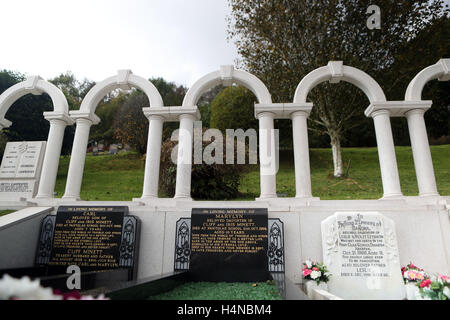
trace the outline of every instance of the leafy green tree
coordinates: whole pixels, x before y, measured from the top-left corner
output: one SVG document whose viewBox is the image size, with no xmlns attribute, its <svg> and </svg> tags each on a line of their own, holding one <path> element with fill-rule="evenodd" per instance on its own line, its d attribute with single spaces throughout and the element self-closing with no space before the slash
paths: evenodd
<svg viewBox="0 0 450 320">
<path fill-rule="evenodd" d="M 390 87 L 402 86 L 407 78 L 411 80 L 410 74 L 419 72 L 424 65 L 434 64 L 443 52 L 448 52 L 448 41 L 443 40 L 443 23 L 448 20 L 449 11 L 441 0 L 424 1 L 420 0 L 405 1 L 389 0 L 380 0 L 375 3 L 381 8 L 381 29 L 370 30 L 367 26 L 368 15 L 366 11 L 372 1 L 348 0 L 277 0 L 266 1 L 252 0 L 229 0 L 232 11 L 229 21 L 229 37 L 235 40 L 243 67 L 260 78 L 268 87 L 275 102 L 291 101 L 296 87 L 301 79 L 312 70 L 325 65 L 331 60 L 343 60 L 345 64 L 361 69 L 375 78 L 392 98 Z M 314 88 L 307 98 L 315 103 L 309 122 L 309 129 L 319 135 L 327 134 L 333 151 L 334 176 L 341 176 L 343 172 L 341 145 L 350 129 L 369 130 L 363 111 L 368 105 L 368 100 L 356 87 L 345 83 L 334 85 L 324 83 Z M 417 57 L 419 51 L 411 51 L 411 43 L 424 30 L 435 24 L 436 39 L 441 37 L 441 41 L 433 44 L 447 47 L 443 50 L 424 50 L 420 52 L 420 64 L 412 63 L 402 74 L 401 69 L 407 65 L 398 61 L 402 59 L 410 61 Z M 420 46 L 425 49 L 429 41 L 428 37 L 422 37 Z"/>
<path fill-rule="evenodd" d="M 221 130 L 224 134 L 227 129 L 236 129 L 240 128 L 244 130 L 251 128 L 257 128 L 258 124 L 254 114 L 254 105 L 256 98 L 252 92 L 241 86 L 231 86 L 222 90 L 214 99 L 211 104 L 211 121 L 210 119 L 211 128 L 215 128 Z"/>
<path fill-rule="evenodd" d="M 107 144 L 113 143 L 115 141 L 114 134 L 114 123 L 117 111 L 126 101 L 130 96 L 126 94 L 121 91 L 118 95 L 105 101 L 100 102 L 96 109 L 96 114 L 101 120 L 99 124 L 92 126 L 90 134 L 90 140 L 101 141 Z"/>
<path fill-rule="evenodd" d="M 88 92 L 95 84 L 95 82 L 85 79 L 82 81 L 77 80 L 75 76 L 72 72 L 68 71 L 66 73 L 62 73 L 58 76 L 50 80 L 49 81 L 58 87 L 64 94 L 68 102 L 70 110 L 79 110 L 80 106 L 83 99 Z"/>
</svg>

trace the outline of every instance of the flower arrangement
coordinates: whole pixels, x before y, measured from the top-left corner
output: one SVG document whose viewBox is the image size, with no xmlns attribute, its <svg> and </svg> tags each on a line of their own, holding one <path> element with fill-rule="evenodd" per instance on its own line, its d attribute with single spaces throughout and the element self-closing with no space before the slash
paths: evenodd
<svg viewBox="0 0 450 320">
<path fill-rule="evenodd" d="M 302 273 L 305 280 L 312 280 L 316 282 L 318 286 L 321 282 L 325 283 L 329 281 L 331 275 L 328 271 L 327 267 L 322 263 L 308 260 L 303 263 Z"/>
<path fill-rule="evenodd" d="M 405 284 L 412 283 L 418 283 L 424 280 L 429 278 L 429 277 L 425 272 L 424 270 L 416 266 L 411 262 L 409 264 L 404 267 L 401 268 L 402 276 L 405 283 Z"/>
<path fill-rule="evenodd" d="M 32 280 L 27 276 L 17 279 L 5 274 L 0 280 L 0 300 L 110 300 L 103 295 L 100 295 L 96 298 L 89 296 L 82 296 L 79 292 L 75 291 L 63 294 L 59 291 L 49 288 L 45 288 L 40 285 L 40 279 Z"/>
<path fill-rule="evenodd" d="M 438 276 L 434 276 L 430 278 L 425 279 L 418 283 L 419 290 L 422 297 L 427 300 L 450 300 L 450 277 L 443 275 L 439 274 Z"/>
</svg>

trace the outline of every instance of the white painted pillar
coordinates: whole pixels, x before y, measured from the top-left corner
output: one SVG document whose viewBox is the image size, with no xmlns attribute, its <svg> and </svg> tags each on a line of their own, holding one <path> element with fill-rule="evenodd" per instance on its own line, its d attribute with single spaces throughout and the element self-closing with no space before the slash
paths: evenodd
<svg viewBox="0 0 450 320">
<path fill-rule="evenodd" d="M 421 109 L 414 109 L 404 113 L 407 119 L 410 138 L 416 174 L 420 196 L 439 196 L 437 189 L 431 154 L 427 135 L 424 117 L 425 110 Z"/>
<path fill-rule="evenodd" d="M 274 127 L 274 114 L 270 112 L 260 112 L 257 116 L 259 120 L 259 134 L 260 182 L 260 199 L 267 198 L 277 198 L 276 189 L 276 176 L 278 169 L 278 151 L 276 148 L 276 139 Z"/>
<path fill-rule="evenodd" d="M 395 151 L 391 126 L 390 119 L 390 114 L 388 110 L 382 109 L 373 112 L 371 115 L 374 121 L 376 135 L 378 154 L 379 158 L 383 190 L 384 191 L 383 198 L 396 197 L 401 197 L 402 195 Z"/>
<path fill-rule="evenodd" d="M 86 151 L 89 137 L 90 128 L 93 123 L 93 121 L 87 118 L 76 118 L 76 128 L 74 140 L 69 167 L 66 184 L 65 193 L 62 199 L 79 200 L 80 198 L 80 193 L 86 155 Z"/>
<path fill-rule="evenodd" d="M 50 123 L 50 127 L 46 147 L 40 179 L 38 191 L 36 198 L 53 198 L 59 162 L 65 129 L 68 123 L 61 119 L 48 119 Z"/>
<path fill-rule="evenodd" d="M 158 198 L 159 175 L 162 138 L 163 126 L 164 118 L 160 116 L 151 115 L 148 116 L 149 122 L 149 128 L 146 160 L 145 167 L 144 182 L 142 198 Z"/>
<path fill-rule="evenodd" d="M 293 133 L 293 146 L 294 150 L 296 197 L 299 198 L 312 197 L 311 186 L 310 166 L 307 121 L 309 113 L 305 111 L 298 111 L 291 114 Z"/>
<path fill-rule="evenodd" d="M 191 173 L 192 169 L 193 135 L 193 124 L 196 117 L 192 114 L 182 114 L 179 116 L 180 120 L 179 139 L 178 148 L 176 182 L 175 198 L 182 198 L 191 199 Z"/>
</svg>

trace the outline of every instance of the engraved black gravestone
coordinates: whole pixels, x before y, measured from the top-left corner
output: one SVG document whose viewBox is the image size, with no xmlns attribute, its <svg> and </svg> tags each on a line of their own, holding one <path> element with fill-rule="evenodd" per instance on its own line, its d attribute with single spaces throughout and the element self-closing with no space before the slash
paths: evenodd
<svg viewBox="0 0 450 320">
<path fill-rule="evenodd" d="M 193 208 L 191 219 L 191 252 L 189 268 L 189 274 L 194 281 L 210 281 L 243 282 L 264 281 L 270 279 L 270 275 L 268 271 L 268 218 L 267 209 L 213 209 Z"/>
<path fill-rule="evenodd" d="M 138 251 L 139 227 L 139 221 L 136 217 L 128 215 L 128 207 L 122 206 L 59 206 L 56 216 L 52 215 L 45 217 L 42 221 L 41 230 L 36 258 L 36 264 L 55 268 L 76 265 L 80 267 L 82 271 L 103 270 L 110 269 L 127 268 L 136 270 L 136 266 Z"/>
</svg>

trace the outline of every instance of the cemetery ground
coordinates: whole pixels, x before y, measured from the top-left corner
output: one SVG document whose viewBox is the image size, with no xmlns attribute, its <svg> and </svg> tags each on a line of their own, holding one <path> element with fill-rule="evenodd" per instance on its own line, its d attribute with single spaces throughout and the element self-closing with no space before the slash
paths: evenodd
<svg viewBox="0 0 450 320">
<path fill-rule="evenodd" d="M 383 196 L 377 149 L 373 148 L 343 148 L 343 155 L 344 169 L 348 173 L 346 177 L 334 179 L 331 149 L 310 149 L 311 176 L 313 196 L 319 197 L 323 200 L 370 199 L 377 199 Z M 89 153 L 86 159 L 81 196 L 83 200 L 127 201 L 141 196 L 143 182 L 145 161 L 143 157 L 133 152 L 122 152 L 117 155 L 101 155 L 93 156 Z M 396 153 L 402 189 L 404 196 L 413 196 L 418 194 L 418 190 L 412 155 L 411 147 L 396 147 Z M 450 194 L 450 167 L 447 162 L 450 157 L 450 145 L 431 146 L 431 150 L 439 194 Z M 282 152 L 280 154 L 280 168 L 277 175 L 277 192 L 283 197 L 295 197 L 294 165 L 292 152 Z M 260 180 L 259 169 L 258 165 L 253 165 L 250 170 L 242 176 L 239 190 L 241 194 L 239 198 L 233 200 L 253 200 L 259 196 Z M 57 192 L 56 197 L 63 197 L 70 156 L 61 157 L 55 191 Z"/>
</svg>

